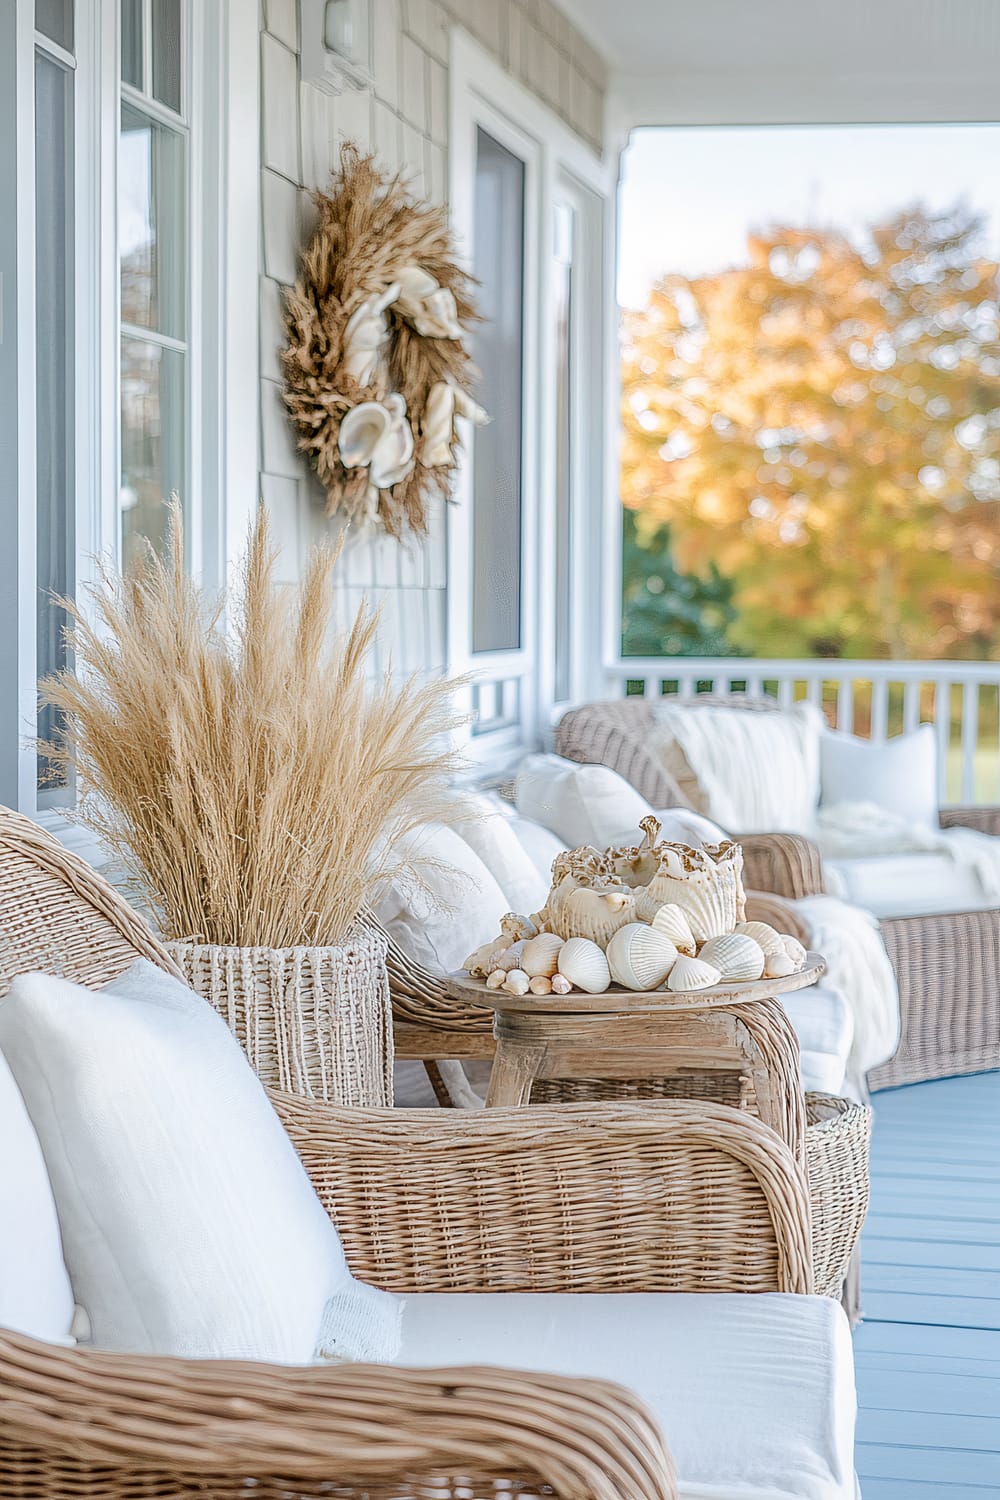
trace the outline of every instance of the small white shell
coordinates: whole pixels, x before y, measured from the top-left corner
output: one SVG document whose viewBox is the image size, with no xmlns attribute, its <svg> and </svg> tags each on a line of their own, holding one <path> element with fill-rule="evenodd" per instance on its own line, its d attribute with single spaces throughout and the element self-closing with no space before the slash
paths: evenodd
<svg viewBox="0 0 1000 1500">
<path fill-rule="evenodd" d="M 563 939 L 552 933 L 540 933 L 525 944 L 522 956 L 521 966 L 529 976 L 550 978 L 557 970 L 558 956 L 563 944 Z"/>
<path fill-rule="evenodd" d="M 796 972 L 796 966 L 794 961 L 783 949 L 779 952 L 766 955 L 764 974 L 766 978 L 780 978 L 787 977 Z"/>
<path fill-rule="evenodd" d="M 529 976 L 522 970 L 515 968 L 507 973 L 503 989 L 509 993 L 516 995 L 523 995 L 529 992 L 530 983 Z"/>
<path fill-rule="evenodd" d="M 614 934 L 607 947 L 606 956 L 612 978 L 619 984 L 632 991 L 647 991 L 656 989 L 666 978 L 678 957 L 677 949 L 671 940 L 649 925 L 642 923 L 629 923 Z"/>
<path fill-rule="evenodd" d="M 788 934 L 781 934 L 782 940 L 785 951 L 795 964 L 796 971 L 801 970 L 805 965 L 807 954 L 805 947 L 795 936 Z"/>
<path fill-rule="evenodd" d="M 696 957 L 681 954 L 674 965 L 667 979 L 667 988 L 673 992 L 689 992 L 708 988 L 720 982 L 721 975 L 718 969 Z"/>
<path fill-rule="evenodd" d="M 466 959 L 463 967 L 471 975 L 484 978 L 495 966 L 492 961 L 497 954 L 510 946 L 510 940 L 504 937 L 500 937 L 484 944 Z"/>
<path fill-rule="evenodd" d="M 558 971 L 573 985 L 590 994 L 599 994 L 608 989 L 611 981 L 610 969 L 605 954 L 596 944 L 585 938 L 571 938 L 565 942 L 559 954 Z"/>
<path fill-rule="evenodd" d="M 552 982 L 550 978 L 546 976 L 537 975 L 530 978 L 529 989 L 532 994 L 539 996 L 548 996 L 552 991 Z"/>
<path fill-rule="evenodd" d="M 500 952 L 493 961 L 497 967 L 508 972 L 520 969 L 525 944 L 524 940 L 519 940 Z"/>
<path fill-rule="evenodd" d="M 573 987 L 569 979 L 562 974 L 557 972 L 552 978 L 551 983 L 551 989 L 552 993 L 563 995 L 570 993 Z"/>
<path fill-rule="evenodd" d="M 735 932 L 749 937 L 759 944 L 766 955 L 785 951 L 782 936 L 774 928 L 764 922 L 754 921 L 739 923 L 734 929 Z"/>
<path fill-rule="evenodd" d="M 701 948 L 698 955 L 701 960 L 719 969 L 724 982 L 758 980 L 764 972 L 765 954 L 759 944 L 745 934 L 733 933 L 710 938 Z"/>
<path fill-rule="evenodd" d="M 696 949 L 695 939 L 688 919 L 682 908 L 675 903 L 666 903 L 658 908 L 651 919 L 651 927 L 672 942 L 679 953 L 694 956 Z"/>
<path fill-rule="evenodd" d="M 486 987 L 492 990 L 498 989 L 504 986 L 507 976 L 504 970 L 498 968 L 491 971 L 486 977 Z"/>
</svg>

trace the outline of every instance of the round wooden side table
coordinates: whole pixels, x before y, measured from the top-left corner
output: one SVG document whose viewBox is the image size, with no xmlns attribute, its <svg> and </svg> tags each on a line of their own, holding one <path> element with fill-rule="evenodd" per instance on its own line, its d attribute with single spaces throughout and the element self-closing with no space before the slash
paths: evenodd
<svg viewBox="0 0 1000 1500">
<path fill-rule="evenodd" d="M 803 1154 L 805 1121 L 797 1039 L 778 996 L 814 985 L 826 969 L 821 955 L 809 953 L 804 968 L 789 977 L 721 985 L 691 993 L 633 992 L 614 986 L 598 996 L 575 990 L 568 995 L 518 996 L 487 988 L 484 981 L 463 974 L 450 977 L 448 987 L 458 998 L 494 1009 L 495 1056 L 486 1106 L 527 1106 L 534 1083 L 543 1080 L 597 1079 L 612 1081 L 672 1078 L 682 1082 L 702 1075 L 727 1075 L 733 1084 L 730 1097 L 774 1129 L 801 1160 Z"/>
</svg>

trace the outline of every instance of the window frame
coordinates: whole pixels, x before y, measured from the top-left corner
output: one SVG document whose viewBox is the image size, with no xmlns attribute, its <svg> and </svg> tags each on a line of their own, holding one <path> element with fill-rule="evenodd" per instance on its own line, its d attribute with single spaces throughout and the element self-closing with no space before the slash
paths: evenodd
<svg viewBox="0 0 1000 1500">
<path fill-rule="evenodd" d="M 481 721 L 469 729 L 467 755 L 479 769 L 496 767 L 545 739 L 562 706 L 555 699 L 555 598 L 545 581 L 554 577 L 556 539 L 554 497 L 556 462 L 554 373 L 557 350 L 553 314 L 555 277 L 554 214 L 559 193 L 568 194 L 579 211 L 580 286 L 571 313 L 573 342 L 580 371 L 572 401 L 571 478 L 574 538 L 569 565 L 570 606 L 573 634 L 570 674 L 571 699 L 599 681 L 601 656 L 600 561 L 592 540 L 602 532 L 609 430 L 602 416 L 613 340 L 609 338 L 608 300 L 612 296 L 615 166 L 595 152 L 534 95 L 515 80 L 461 30 L 453 30 L 451 39 L 449 197 L 459 253 L 471 269 L 474 253 L 476 140 L 479 127 L 525 162 L 524 324 L 522 377 L 521 648 L 477 653 L 472 648 L 472 551 L 475 430 L 462 422 L 463 446 L 448 523 L 448 668 L 472 678 L 467 706 Z M 484 706 L 493 708 L 492 727 L 482 719 Z"/>
</svg>

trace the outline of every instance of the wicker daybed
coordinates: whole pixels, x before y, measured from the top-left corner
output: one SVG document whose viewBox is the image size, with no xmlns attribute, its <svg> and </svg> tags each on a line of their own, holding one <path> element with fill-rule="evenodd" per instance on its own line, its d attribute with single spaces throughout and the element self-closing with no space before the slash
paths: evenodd
<svg viewBox="0 0 1000 1500">
<path fill-rule="evenodd" d="M 869 1085 L 876 1089 L 1000 1067 L 1000 910 L 880 919 L 880 929 L 900 987 L 901 1034 L 895 1057 L 869 1074 Z M 555 732 L 557 753 L 578 762 L 608 765 L 624 777 L 656 808 L 685 805 L 678 785 L 646 746 L 653 722 L 650 702 L 641 696 L 584 705 L 565 714 Z M 822 856 L 811 839 L 792 834 L 735 835 L 744 847 L 748 884 L 791 900 L 824 892 Z M 943 809 L 941 826 L 971 828 L 1000 835 L 1000 807 Z M 771 700 L 706 694 L 696 697 L 699 704 L 724 703 L 761 711 L 777 707 Z"/>
<path fill-rule="evenodd" d="M 0 1335 L 0 1500 L 115 1500 L 190 1495 L 232 1500 L 250 1492 L 264 1500 L 323 1495 L 370 1500 L 484 1500 L 498 1491 L 607 1500 L 675 1500 L 673 1466 L 656 1424 L 636 1396 L 610 1383 L 486 1368 L 416 1370 L 352 1365 L 302 1368 L 135 1357 L 53 1346 L 3 1331 Z M 494 1112 L 349 1110 L 275 1094 L 274 1103 L 324 1204 L 335 1216 L 353 1272 L 394 1291 L 812 1291 L 808 1200 L 801 1171 L 778 1137 L 749 1116 L 706 1102 L 564 1105 Z M 171 959 L 144 923 L 99 876 L 24 818 L 0 810 L 0 996 L 15 974 L 39 967 L 95 987 L 112 980 L 140 955 L 175 973 Z"/>
</svg>

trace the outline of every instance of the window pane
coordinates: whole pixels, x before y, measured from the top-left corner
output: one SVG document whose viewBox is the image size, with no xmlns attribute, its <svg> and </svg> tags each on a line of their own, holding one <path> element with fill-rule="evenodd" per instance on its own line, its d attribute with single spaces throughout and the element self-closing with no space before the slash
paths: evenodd
<svg viewBox="0 0 1000 1500">
<path fill-rule="evenodd" d="M 564 703 L 570 696 L 572 632 L 571 598 L 572 528 L 573 351 L 572 347 L 574 212 L 570 204 L 558 203 L 555 209 L 555 252 L 553 313 L 555 326 L 556 478 L 555 507 L 556 537 L 555 615 L 555 698 Z"/>
<path fill-rule="evenodd" d="M 72 74 L 39 51 L 35 63 L 36 279 L 36 398 L 38 411 L 36 465 L 37 672 L 40 679 L 66 666 L 67 654 L 62 635 L 63 612 L 55 607 L 50 596 L 73 591 L 73 389 L 71 376 L 73 307 L 72 178 Z M 53 710 L 45 709 L 38 716 L 39 738 L 50 739 L 58 727 Z M 56 779 L 43 755 L 38 758 L 38 787 L 54 786 Z"/>
<path fill-rule="evenodd" d="M 69 52 L 74 50 L 74 0 L 35 0 L 35 29 Z"/>
<path fill-rule="evenodd" d="M 186 236 L 184 136 L 152 121 L 129 105 L 123 105 L 119 177 L 119 235 L 121 275 L 121 315 L 123 323 L 154 329 L 175 338 L 185 338 L 185 246 Z"/>
<path fill-rule="evenodd" d="M 141 90 L 144 86 L 143 53 L 144 32 L 143 15 L 143 0 L 121 0 L 121 81 Z"/>
<path fill-rule="evenodd" d="M 167 529 L 165 500 L 183 491 L 186 442 L 186 359 L 183 354 L 139 338 L 124 335 L 121 348 L 121 466 L 122 562 L 127 567 L 142 551 L 144 538 L 160 549 Z"/>
<path fill-rule="evenodd" d="M 152 0 L 152 58 L 153 94 L 156 99 L 177 112 L 181 110 L 181 0 Z"/>
<path fill-rule="evenodd" d="M 519 648 L 521 639 L 521 560 L 524 241 L 525 166 L 523 162 L 480 128 L 477 135 L 474 272 L 480 283 L 478 302 L 484 320 L 475 337 L 475 358 L 483 375 L 478 394 L 493 420 L 475 434 L 473 465 L 473 537 L 474 571 L 472 644 L 474 652 Z"/>
</svg>

